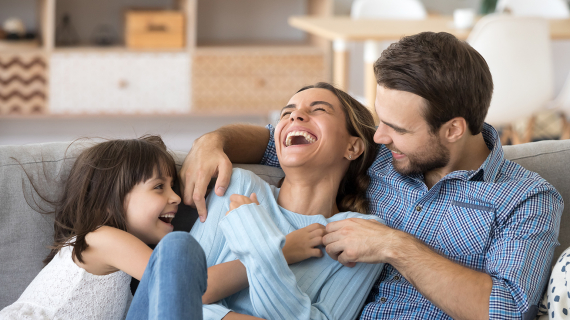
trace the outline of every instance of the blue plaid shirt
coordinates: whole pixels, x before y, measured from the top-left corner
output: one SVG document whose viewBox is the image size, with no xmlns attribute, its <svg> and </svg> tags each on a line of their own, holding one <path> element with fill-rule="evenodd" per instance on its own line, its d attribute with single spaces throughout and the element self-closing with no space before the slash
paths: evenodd
<svg viewBox="0 0 570 320">
<path fill-rule="evenodd" d="M 492 277 L 493 285 L 490 300 L 489 319 L 533 319 L 547 280 L 554 250 L 557 245 L 560 219 L 563 208 L 563 199 L 554 188 L 537 174 L 505 159 L 498 135 L 494 128 L 485 123 L 482 136 L 491 152 L 480 168 L 473 171 L 457 171 L 450 173 L 428 190 L 421 175 L 403 176 L 393 169 L 391 152 L 382 145 L 374 162 L 368 172 L 372 180 L 367 192 L 370 202 L 370 212 L 385 220 L 387 225 L 413 235 L 444 256 L 457 263 L 488 274 Z M 370 294 L 360 319 L 452 319 L 426 299 L 391 265 L 387 263 Z M 266 165 L 279 166 L 273 136 L 273 127 L 268 124 L 271 134 L 270 141 L 262 161 Z"/>
</svg>

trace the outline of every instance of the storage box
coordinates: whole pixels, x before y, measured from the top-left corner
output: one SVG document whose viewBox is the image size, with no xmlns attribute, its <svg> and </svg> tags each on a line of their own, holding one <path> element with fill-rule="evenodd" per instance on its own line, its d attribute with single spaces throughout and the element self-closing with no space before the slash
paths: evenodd
<svg viewBox="0 0 570 320">
<path fill-rule="evenodd" d="M 183 48 L 185 45 L 185 26 L 183 13 L 178 11 L 153 11 L 129 10 L 126 14 L 125 33 L 126 45 L 130 48 L 148 49 L 163 48 Z"/>
</svg>

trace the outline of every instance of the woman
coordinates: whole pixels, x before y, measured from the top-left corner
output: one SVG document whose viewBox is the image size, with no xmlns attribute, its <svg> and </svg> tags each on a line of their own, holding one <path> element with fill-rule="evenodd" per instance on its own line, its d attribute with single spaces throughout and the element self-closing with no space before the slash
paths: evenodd
<svg viewBox="0 0 570 320">
<path fill-rule="evenodd" d="M 373 161 L 377 145 L 373 142 L 374 126 L 372 115 L 367 109 L 350 96 L 325 82 L 298 90 L 282 111 L 280 120 L 274 132 L 276 151 L 285 176 L 280 189 L 269 185 L 249 171 L 234 169 L 229 187 L 223 198 L 213 194 L 207 199 L 208 217 L 204 223 L 196 222 L 191 233 L 205 250 L 208 267 L 208 288 L 203 297 L 204 307 L 204 319 L 227 319 L 252 318 L 245 315 L 268 319 L 351 319 L 356 317 L 383 265 L 379 264 L 358 264 L 353 268 L 345 267 L 325 254 L 321 239 L 327 223 L 349 218 L 380 219 L 365 214 L 368 205 L 365 194 L 369 181 L 366 171 Z M 308 244 L 313 249 L 301 254 L 294 248 L 296 244 Z"/>
</svg>

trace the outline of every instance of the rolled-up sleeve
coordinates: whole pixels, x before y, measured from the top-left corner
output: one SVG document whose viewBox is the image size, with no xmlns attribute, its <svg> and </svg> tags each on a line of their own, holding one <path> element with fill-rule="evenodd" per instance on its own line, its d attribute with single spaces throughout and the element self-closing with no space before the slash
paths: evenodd
<svg viewBox="0 0 570 320">
<path fill-rule="evenodd" d="M 551 185 L 544 183 L 533 189 L 525 199 L 517 204 L 512 210 L 506 210 L 504 216 L 497 216 L 497 227 L 494 240 L 486 256 L 487 263 L 485 272 L 492 276 L 493 286 L 490 298 L 489 313 L 489 319 L 534 319 L 537 309 L 537 305 L 543 292 L 549 273 L 554 250 L 558 243 L 560 220 L 563 208 L 563 201 L 560 195 Z"/>
</svg>

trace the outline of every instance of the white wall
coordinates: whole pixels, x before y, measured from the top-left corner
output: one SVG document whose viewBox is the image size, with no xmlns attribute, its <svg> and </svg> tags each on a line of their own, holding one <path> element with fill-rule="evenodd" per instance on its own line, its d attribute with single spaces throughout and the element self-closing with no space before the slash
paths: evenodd
<svg viewBox="0 0 570 320">
<path fill-rule="evenodd" d="M 306 0 L 271 1 L 263 0 L 200 0 L 198 4 L 198 42 L 233 41 L 233 42 L 250 41 L 301 41 L 306 37 L 303 32 L 288 25 L 287 20 L 289 16 L 306 14 Z"/>
<path fill-rule="evenodd" d="M 37 5 L 36 0 L 0 0 L 0 24 L 3 24 L 6 19 L 14 17 L 20 18 L 23 22 L 26 27 L 29 31 L 36 31 L 37 27 L 36 14 L 36 7 Z"/>
</svg>

